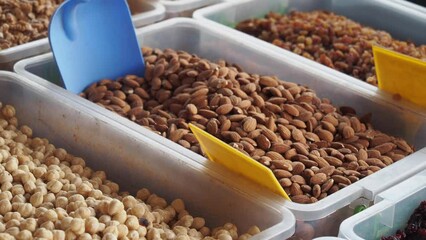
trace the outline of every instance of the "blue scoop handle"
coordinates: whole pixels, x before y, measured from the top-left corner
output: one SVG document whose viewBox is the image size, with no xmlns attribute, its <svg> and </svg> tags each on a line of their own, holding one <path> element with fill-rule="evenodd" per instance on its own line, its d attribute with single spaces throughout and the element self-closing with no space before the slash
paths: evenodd
<svg viewBox="0 0 426 240">
<path fill-rule="evenodd" d="M 113 79 L 130 74 L 140 76 L 144 76 L 145 65 L 137 39 L 131 18 L 131 14 L 127 4 L 126 0 L 67 0 L 57 9 L 51 20 L 49 28 L 49 35 L 50 45 L 62 77 L 65 88 L 75 93 L 80 93 L 87 87 L 93 83 L 105 78 Z"/>
</svg>

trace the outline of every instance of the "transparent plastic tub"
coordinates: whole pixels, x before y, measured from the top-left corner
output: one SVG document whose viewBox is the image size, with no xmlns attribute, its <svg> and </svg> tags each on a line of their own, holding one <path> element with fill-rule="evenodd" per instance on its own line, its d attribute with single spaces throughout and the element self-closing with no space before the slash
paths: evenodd
<svg viewBox="0 0 426 240">
<path fill-rule="evenodd" d="M 212 4 L 218 3 L 222 0 L 160 0 L 161 3 L 165 6 L 166 10 L 166 18 L 181 17 L 191 17 L 193 13 L 195 10 Z"/>
<path fill-rule="evenodd" d="M 32 128 L 35 136 L 44 137 L 57 147 L 65 148 L 69 152 L 86 160 L 86 164 L 96 170 L 104 170 L 107 174 L 108 178 L 115 181 L 119 184 L 122 191 L 129 191 L 134 194 L 142 187 L 146 187 L 153 193 L 166 198 L 169 202 L 176 198 L 182 198 L 185 202 L 189 212 L 195 216 L 205 217 L 208 226 L 218 226 L 230 221 L 238 226 L 240 232 L 245 231 L 253 224 L 258 224 L 263 231 L 252 239 L 283 239 L 292 235 L 294 231 L 295 219 L 290 211 L 263 197 L 255 194 L 246 194 L 237 190 L 233 186 L 233 180 L 229 176 L 217 174 L 218 170 L 211 166 L 204 166 L 120 124 L 78 103 L 63 96 L 59 93 L 12 73 L 0 71 L 0 101 L 4 104 L 11 104 L 16 107 L 19 124 L 26 124 Z"/>
<path fill-rule="evenodd" d="M 414 145 L 418 149 L 416 153 L 356 183 L 351 185 L 316 203 L 310 204 L 300 204 L 289 202 L 275 196 L 270 196 L 291 210 L 298 220 L 298 230 L 301 235 L 309 235 L 315 229 L 315 237 L 322 236 L 337 236 L 340 222 L 352 215 L 354 207 L 358 204 L 373 201 L 375 195 L 414 174 L 426 168 L 426 162 L 421 159 L 426 157 L 426 149 L 422 149 L 426 144 L 426 114 L 418 109 L 413 108 L 396 106 L 388 96 L 353 85 L 348 85 L 335 76 L 277 53 L 268 48 L 260 47 L 236 36 L 225 32 L 220 28 L 212 26 L 208 27 L 201 22 L 189 19 L 176 18 L 138 29 L 139 42 L 147 46 L 161 48 L 169 48 L 187 51 L 210 60 L 224 59 L 230 62 L 235 63 L 252 73 L 276 75 L 282 79 L 309 86 L 317 92 L 318 96 L 330 98 L 335 105 L 348 105 L 354 107 L 361 115 L 372 112 L 373 116 L 373 124 L 378 129 L 386 133 L 402 137 Z M 86 105 L 128 127 L 149 136 L 157 136 L 150 131 L 125 118 L 119 116 L 69 92 L 54 84 L 60 82 L 58 71 L 50 53 L 21 61 L 15 65 L 15 71 L 22 75 L 47 87 L 75 101 Z M 205 158 L 167 139 L 159 138 L 159 144 L 164 144 L 203 164 L 211 164 Z M 234 179 L 241 179 L 236 175 Z"/>
<path fill-rule="evenodd" d="M 0 70 L 13 70 L 13 65 L 18 61 L 22 59 L 42 54 L 50 51 L 49 42 L 47 38 L 37 40 L 33 41 L 20 45 L 3 50 L 0 50 Z M 132 13 L 132 17 L 133 23 L 136 28 L 144 26 L 164 19 L 165 15 L 165 7 L 159 3 L 153 1 L 145 0 L 127 0 Z"/>
<path fill-rule="evenodd" d="M 421 202 L 426 200 L 426 171 L 423 171 L 415 176 L 397 185 L 378 195 L 375 199 L 373 206 L 346 220 L 341 224 L 340 229 L 339 236 L 342 237 L 353 240 L 367 239 L 376 240 L 383 236 L 394 235 L 398 229 L 404 229 L 410 216 L 419 205 Z"/>
<path fill-rule="evenodd" d="M 252 18 L 261 18 L 271 11 L 282 13 L 287 13 L 293 10 L 303 11 L 322 10 L 328 10 L 347 17 L 364 25 L 389 32 L 394 38 L 402 40 L 410 40 L 417 44 L 426 44 L 426 35 L 423 30 L 426 29 L 426 13 L 425 8 L 402 0 L 358 0 L 354 1 L 336 0 L 323 0 L 321 1 L 311 0 L 241 0 L 239 1 L 231 1 L 201 9 L 194 12 L 193 17 L 206 23 L 222 27 L 231 34 L 233 34 L 256 44 L 273 49 L 273 50 L 303 63 L 322 70 L 327 71 L 346 81 L 350 84 L 354 84 L 373 91 L 378 89 L 377 87 L 335 70 L 269 43 L 234 29 L 237 24 L 244 20 Z"/>
</svg>

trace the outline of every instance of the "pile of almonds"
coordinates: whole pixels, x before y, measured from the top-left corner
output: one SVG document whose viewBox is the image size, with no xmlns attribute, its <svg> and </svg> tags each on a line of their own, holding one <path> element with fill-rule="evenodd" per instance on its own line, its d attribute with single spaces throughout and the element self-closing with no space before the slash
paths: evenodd
<svg viewBox="0 0 426 240">
<path fill-rule="evenodd" d="M 39 39 L 47 37 L 47 32 L 50 18 L 53 14 L 55 10 L 64 0 L 0 0 L 0 50 L 6 49 L 18 45 Z"/>
<path fill-rule="evenodd" d="M 240 22 L 236 27 L 236 29 L 261 39 L 332 68 L 377 86 L 372 49 L 372 45 L 379 45 L 410 56 L 421 59 L 426 60 L 426 45 L 422 45 L 417 47 L 412 42 L 400 41 L 393 39 L 389 33 L 366 27 L 345 17 L 326 11 L 322 11 L 302 12 L 294 11 L 286 15 L 272 12 L 268 14 L 263 18 L 257 19 L 250 19 Z"/>
<path fill-rule="evenodd" d="M 403 140 L 374 130 L 369 121 L 368 115 L 362 119 L 358 118 L 352 108 L 348 107 L 335 108 L 328 99 L 320 99 L 311 88 L 281 80 L 274 76 L 262 76 L 244 72 L 238 65 L 231 65 L 222 60 L 214 63 L 183 51 L 165 50 L 142 48 L 146 64 L 145 78 L 130 75 L 120 78 L 116 81 L 105 79 L 91 85 L 80 95 L 153 131 L 197 153 L 201 153 L 199 144 L 188 128 L 188 123 L 194 124 L 253 158 L 271 169 L 285 190 L 294 202 L 305 203 L 315 202 L 403 158 L 413 152 L 413 148 Z"/>
<path fill-rule="evenodd" d="M 19 126 L 14 106 L 0 104 L 0 239 L 4 240 L 15 239 L 47 239 L 51 240 L 74 239 L 82 240 L 91 239 L 100 239 L 107 240 L 122 239 L 136 240 L 143 239 L 152 240 L 165 239 L 188 240 L 207 239 L 231 240 L 235 239 L 244 240 L 259 232 L 258 228 L 254 226 L 245 234 L 239 236 L 235 225 L 228 223 L 221 227 L 210 230 L 205 224 L 204 218 L 189 215 L 182 200 L 178 198 L 169 204 L 164 199 L 151 193 L 145 188 L 138 191 L 135 197 L 126 192 L 120 192 L 117 184 L 107 179 L 105 172 L 93 170 L 87 166 L 82 158 L 71 155 L 65 149 L 57 148 L 46 139 L 33 137 L 32 129 L 27 126 Z"/>
</svg>

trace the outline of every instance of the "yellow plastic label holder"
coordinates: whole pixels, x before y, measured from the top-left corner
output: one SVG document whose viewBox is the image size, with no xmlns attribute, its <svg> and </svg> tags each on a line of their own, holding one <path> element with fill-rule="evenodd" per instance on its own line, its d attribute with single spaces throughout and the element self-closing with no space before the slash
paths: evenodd
<svg viewBox="0 0 426 240">
<path fill-rule="evenodd" d="M 377 46 L 373 46 L 373 52 L 378 83 L 379 88 L 393 94 L 397 94 L 406 99 L 422 107 L 426 107 L 426 62 L 403 54 L 399 53 Z"/>
<path fill-rule="evenodd" d="M 199 142 L 203 151 L 211 161 L 221 164 L 228 169 L 249 179 L 255 182 L 290 201 L 291 200 L 281 186 L 271 170 L 265 166 L 246 155 L 206 132 L 192 124 L 188 124 L 191 130 Z"/>
</svg>

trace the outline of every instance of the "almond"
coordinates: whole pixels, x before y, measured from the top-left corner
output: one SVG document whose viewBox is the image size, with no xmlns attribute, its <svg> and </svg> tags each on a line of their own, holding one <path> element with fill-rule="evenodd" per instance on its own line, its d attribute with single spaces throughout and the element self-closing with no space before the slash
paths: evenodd
<svg viewBox="0 0 426 240">
<path fill-rule="evenodd" d="M 123 79 L 123 83 L 127 86 L 128 86 L 132 88 L 136 88 L 140 87 L 140 84 L 136 81 L 133 79 L 126 77 Z"/>
<path fill-rule="evenodd" d="M 154 78 L 152 79 L 160 77 L 164 72 L 165 71 L 165 67 L 164 64 L 156 64 L 156 67 L 155 65 L 154 69 L 152 78 Z"/>
<path fill-rule="evenodd" d="M 198 115 L 199 113 L 202 117 L 203 116 L 208 119 L 215 118 L 219 117 L 217 116 L 219 115 L 215 112 L 211 110 L 205 109 L 199 109 L 198 111 Z"/>
<path fill-rule="evenodd" d="M 339 122 L 335 117 L 330 114 L 328 114 L 324 116 L 322 120 L 323 121 L 329 122 L 330 123 L 334 126 L 336 126 L 334 127 L 338 126 Z"/>
<path fill-rule="evenodd" d="M 315 185 L 316 184 L 321 184 L 325 182 L 328 178 L 326 174 L 324 173 L 319 173 L 315 174 L 312 178 L 311 176 L 310 183 Z"/>
<path fill-rule="evenodd" d="M 317 134 L 320 139 L 328 142 L 332 142 L 334 138 L 333 134 L 330 132 L 326 130 L 322 129 L 318 129 L 315 133 Z"/>
<path fill-rule="evenodd" d="M 210 120 L 207 124 L 206 128 L 209 133 L 213 135 L 217 135 L 218 133 L 218 126 L 217 122 L 212 119 L 213 120 Z"/>
<path fill-rule="evenodd" d="M 412 153 L 413 152 L 413 148 L 408 145 L 406 141 L 399 139 L 398 139 L 394 142 L 397 146 L 397 147 L 408 153 Z"/>
<path fill-rule="evenodd" d="M 294 175 L 289 179 L 292 179 L 290 180 L 294 182 L 292 183 L 299 183 L 297 184 L 302 185 L 306 184 L 306 183 L 305 179 L 302 176 L 298 175 Z"/>
<path fill-rule="evenodd" d="M 274 151 L 278 153 L 283 154 L 288 151 L 291 147 L 290 146 L 283 143 L 273 143 L 270 149 L 272 151 Z"/>
<path fill-rule="evenodd" d="M 170 132 L 169 139 L 173 141 L 174 142 L 176 142 L 180 140 L 188 131 L 183 129 L 177 129 L 176 131 Z"/>
<path fill-rule="evenodd" d="M 271 157 L 272 161 L 271 159 L 271 164 L 278 169 L 282 169 L 288 171 L 292 171 L 293 169 L 293 167 L 290 161 L 282 160 L 273 160 Z"/>
<path fill-rule="evenodd" d="M 266 128 L 263 128 L 262 130 L 262 134 L 266 136 L 264 137 L 267 137 L 271 142 L 275 142 L 277 141 L 277 137 L 275 133 L 272 131 Z"/>
<path fill-rule="evenodd" d="M 320 196 L 321 192 L 321 186 L 319 184 L 315 184 L 317 185 L 314 185 L 312 189 L 312 193 L 313 197 L 318 198 Z"/>
<path fill-rule="evenodd" d="M 293 165 L 293 169 L 292 173 L 295 175 L 298 175 L 302 173 L 305 169 L 305 165 L 301 164 L 303 163 L 298 162 L 294 162 Z"/>
<path fill-rule="evenodd" d="M 290 195 L 292 196 L 303 195 L 303 192 L 299 184 L 297 183 L 293 183 L 290 188 Z"/>
<path fill-rule="evenodd" d="M 278 81 L 275 79 L 271 77 L 267 76 L 264 76 L 260 77 L 259 81 L 260 85 L 262 85 L 268 87 L 274 87 L 278 86 Z"/>
<path fill-rule="evenodd" d="M 188 104 L 186 107 L 188 113 L 192 115 L 193 115 L 197 114 L 198 110 L 196 106 L 193 104 Z"/>
<path fill-rule="evenodd" d="M 256 138 L 256 141 L 259 147 L 264 150 L 268 150 L 271 146 L 271 142 L 269 140 L 265 135 L 261 134 Z"/>
<path fill-rule="evenodd" d="M 257 123 L 256 119 L 255 119 L 252 117 L 246 117 L 248 118 L 244 119 L 243 128 L 244 131 L 249 132 L 250 132 L 256 129 Z"/>
<path fill-rule="evenodd" d="M 290 187 L 292 184 L 291 180 L 288 178 L 283 178 L 279 180 L 280 185 L 283 187 Z"/>
<path fill-rule="evenodd" d="M 299 195 L 295 196 L 292 196 L 291 199 L 293 202 L 307 204 L 305 203 L 310 203 L 312 202 L 309 196 L 305 195 Z"/>
<path fill-rule="evenodd" d="M 354 137 L 355 132 L 352 127 L 348 126 L 344 126 L 342 130 L 342 134 L 345 139 L 348 139 Z"/>
<path fill-rule="evenodd" d="M 231 112 L 234 106 L 233 105 L 229 103 L 230 104 L 224 104 L 220 106 L 216 109 L 216 113 L 219 115 L 225 115 Z"/>
<path fill-rule="evenodd" d="M 286 140 L 292 139 L 291 138 L 292 134 L 290 130 L 286 127 L 285 126 L 280 124 L 279 126 L 278 124 L 278 132 L 279 132 L 281 137 Z"/>
<path fill-rule="evenodd" d="M 260 96 L 256 94 L 255 94 L 251 97 L 253 97 L 253 101 L 255 106 L 260 107 L 264 107 L 265 103 L 264 99 Z"/>
<path fill-rule="evenodd" d="M 312 142 L 316 142 L 320 141 L 320 139 L 317 134 L 310 132 L 305 132 L 304 135 L 304 137 L 308 140 Z"/>
<path fill-rule="evenodd" d="M 294 128 L 291 132 L 292 138 L 296 141 L 304 143 L 306 143 L 306 140 L 304 136 L 302 131 L 296 128 Z"/>
<path fill-rule="evenodd" d="M 385 165 L 380 159 L 374 158 L 369 158 L 365 160 L 366 163 L 371 166 L 376 166 L 382 168 L 386 167 L 386 163 Z"/>
<path fill-rule="evenodd" d="M 286 105 L 283 105 L 284 110 L 289 114 L 292 116 L 296 117 L 299 116 L 300 113 L 299 112 L 297 108 L 292 105 L 288 104 L 284 104 Z"/>
<path fill-rule="evenodd" d="M 328 191 L 334 184 L 334 180 L 331 178 L 332 179 L 328 179 L 325 183 L 322 184 L 321 188 L 321 192 L 323 193 Z"/>
<path fill-rule="evenodd" d="M 351 183 L 351 181 L 347 178 L 343 176 L 339 175 L 334 175 L 330 177 L 334 180 L 334 182 L 339 184 L 340 183 L 347 185 L 350 185 Z"/>
<path fill-rule="evenodd" d="M 314 156 L 310 155 L 309 158 L 315 161 L 316 163 L 317 161 L 317 163 L 320 168 L 328 167 L 331 165 L 322 157 Z"/>
<path fill-rule="evenodd" d="M 273 172 L 276 178 L 280 179 L 283 178 L 289 178 L 293 176 L 289 171 L 282 169 L 277 169 L 273 170 Z"/>
<path fill-rule="evenodd" d="M 222 131 L 221 134 L 223 137 L 231 141 L 232 142 L 238 143 L 240 141 L 241 137 L 237 132 L 233 131 Z"/>
<path fill-rule="evenodd" d="M 123 100 L 117 97 L 114 96 L 110 98 L 112 104 L 114 104 L 122 108 L 127 105 L 126 101 Z"/>
<path fill-rule="evenodd" d="M 324 159 L 331 165 L 337 167 L 341 166 L 343 163 L 342 161 L 337 158 L 330 156 L 325 156 Z"/>
<path fill-rule="evenodd" d="M 273 160 L 285 160 L 283 156 L 280 154 L 276 152 L 272 151 L 268 151 L 266 154 L 266 156 L 270 157 Z"/>
</svg>

